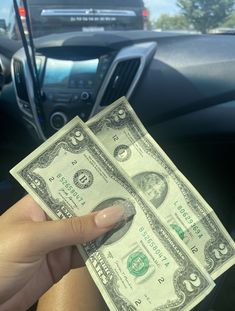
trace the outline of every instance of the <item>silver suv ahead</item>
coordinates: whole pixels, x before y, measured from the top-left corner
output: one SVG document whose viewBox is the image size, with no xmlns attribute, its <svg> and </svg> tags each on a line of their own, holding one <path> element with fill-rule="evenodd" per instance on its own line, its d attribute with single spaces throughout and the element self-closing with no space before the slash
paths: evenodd
<svg viewBox="0 0 235 311">
<path fill-rule="evenodd" d="M 83 31 L 125 30 L 141 30 L 146 29 L 147 25 L 148 12 L 144 5 L 143 0 L 28 0 L 30 11 L 30 16 L 32 24 L 33 36 L 38 37 L 52 33 L 56 32 Z M 25 12 L 22 3 L 24 1 L 19 1 L 20 8 L 19 12 L 23 21 L 25 17 Z"/>
</svg>

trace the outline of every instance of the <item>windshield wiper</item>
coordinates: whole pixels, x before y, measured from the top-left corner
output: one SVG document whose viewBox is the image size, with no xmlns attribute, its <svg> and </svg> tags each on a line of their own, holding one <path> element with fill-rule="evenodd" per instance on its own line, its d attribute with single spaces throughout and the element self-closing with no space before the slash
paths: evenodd
<svg viewBox="0 0 235 311">
<path fill-rule="evenodd" d="M 35 48 L 32 33 L 32 27 L 31 27 L 29 15 L 28 2 L 27 0 L 24 0 L 24 3 L 26 15 L 26 23 L 28 32 L 30 48 L 31 48 L 32 58 L 32 63 L 36 80 L 36 85 L 38 90 L 37 91 L 39 92 L 39 96 L 41 96 L 41 88 L 39 80 L 39 76 L 36 63 Z"/>
<path fill-rule="evenodd" d="M 35 47 L 33 39 L 31 23 L 30 22 L 28 5 L 27 0 L 24 0 L 24 6 L 26 14 L 26 22 L 27 30 L 29 38 L 29 45 L 26 37 L 25 32 L 21 18 L 19 14 L 19 8 L 17 2 L 17 0 L 13 0 L 16 19 L 19 30 L 26 56 L 28 66 L 33 85 L 34 97 L 38 121 L 43 129 L 44 127 L 44 120 L 42 108 L 43 95 L 40 83 L 38 71 L 36 62 Z"/>
</svg>

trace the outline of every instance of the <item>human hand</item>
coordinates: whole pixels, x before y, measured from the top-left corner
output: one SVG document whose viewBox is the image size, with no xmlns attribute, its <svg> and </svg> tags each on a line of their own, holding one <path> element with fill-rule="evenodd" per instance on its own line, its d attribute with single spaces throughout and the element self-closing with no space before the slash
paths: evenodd
<svg viewBox="0 0 235 311">
<path fill-rule="evenodd" d="M 0 311 L 21 311 L 25 310 L 35 303 L 41 295 L 47 291 L 52 285 L 60 280 L 70 269 L 78 267 L 83 264 L 83 262 L 77 250 L 73 245 L 83 243 L 94 239 L 110 230 L 123 217 L 124 211 L 123 207 L 118 206 L 105 209 L 102 211 L 89 214 L 85 216 L 55 221 L 48 221 L 46 215 L 36 202 L 28 195 L 18 202 L 0 217 Z"/>
</svg>

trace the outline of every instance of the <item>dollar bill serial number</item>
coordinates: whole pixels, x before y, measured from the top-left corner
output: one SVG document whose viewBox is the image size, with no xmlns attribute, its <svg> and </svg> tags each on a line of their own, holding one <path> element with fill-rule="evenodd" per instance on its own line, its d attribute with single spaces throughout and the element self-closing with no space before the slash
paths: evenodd
<svg viewBox="0 0 235 311">
<path fill-rule="evenodd" d="M 189 224 L 191 228 L 197 235 L 200 240 L 203 236 L 203 234 L 201 230 L 197 224 L 198 223 L 195 223 L 193 219 L 185 208 L 176 201 L 174 204 L 176 208 L 182 217 L 184 218 L 185 222 Z"/>
<path fill-rule="evenodd" d="M 78 200 L 78 201 L 82 206 L 86 203 L 84 199 L 78 192 L 70 182 L 64 177 L 62 173 L 58 173 L 60 174 L 57 174 L 57 178 L 59 181 L 62 186 L 63 184 L 63 186 L 71 196 L 73 196 L 74 199 Z"/>
<path fill-rule="evenodd" d="M 167 268 L 170 264 L 170 263 L 168 259 L 163 253 L 162 251 L 157 244 L 156 244 L 148 233 L 142 225 L 139 229 L 139 231 L 141 234 L 141 235 L 145 241 L 151 249 L 153 252 L 153 254 L 157 256 L 158 260 L 160 260 Z"/>
</svg>

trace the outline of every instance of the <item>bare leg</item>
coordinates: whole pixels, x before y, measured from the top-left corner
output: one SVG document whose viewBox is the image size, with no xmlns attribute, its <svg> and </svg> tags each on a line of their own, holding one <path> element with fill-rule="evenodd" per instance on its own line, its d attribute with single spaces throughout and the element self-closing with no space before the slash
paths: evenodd
<svg viewBox="0 0 235 311">
<path fill-rule="evenodd" d="M 65 311 L 75 311 L 73 310 L 82 311 L 105 311 L 109 310 L 87 270 L 85 266 L 77 269 L 71 270 L 61 281 L 56 284 L 43 295 L 40 299 L 38 304 L 37 311 Z"/>
</svg>

